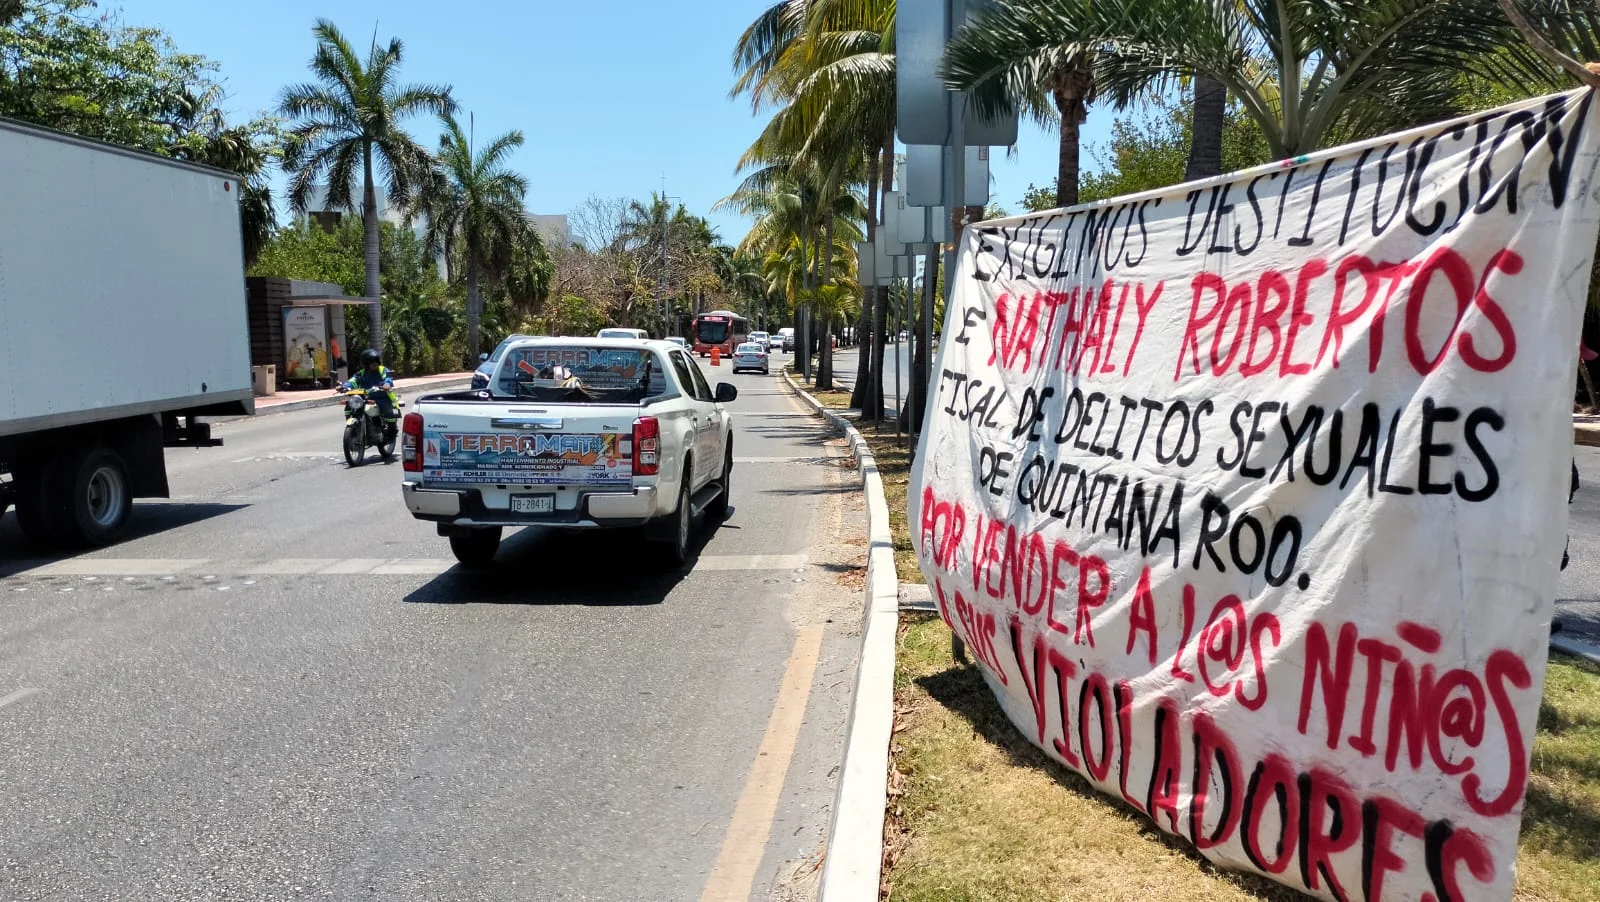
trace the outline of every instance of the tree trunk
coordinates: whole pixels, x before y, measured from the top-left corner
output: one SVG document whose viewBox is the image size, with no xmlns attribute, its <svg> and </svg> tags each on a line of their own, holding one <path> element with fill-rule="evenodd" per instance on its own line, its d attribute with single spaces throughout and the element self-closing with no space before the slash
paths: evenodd
<svg viewBox="0 0 1600 902">
<path fill-rule="evenodd" d="M 1199 76 L 1195 77 L 1192 122 L 1192 141 L 1184 178 L 1189 181 L 1220 176 L 1223 170 L 1222 151 L 1223 127 L 1226 110 L 1227 90 L 1221 83 Z"/>
<path fill-rule="evenodd" d="M 476 367 L 480 352 L 481 297 L 479 287 L 479 273 L 476 260 L 469 254 L 467 262 L 467 279 L 468 283 L 467 306 L 467 316 L 469 351 L 469 363 Z"/>
<path fill-rule="evenodd" d="M 1057 190 L 1057 205 L 1062 208 L 1078 204 L 1080 165 L 1080 128 L 1087 115 L 1087 99 L 1093 83 L 1091 65 L 1086 55 L 1080 55 L 1060 65 L 1053 78 L 1052 93 L 1061 121 L 1058 161 Z"/>
<path fill-rule="evenodd" d="M 797 351 L 800 355 L 800 372 L 803 379 L 809 379 L 811 375 L 811 304 L 808 298 L 811 287 L 809 244 L 809 221 L 807 216 L 801 223 L 800 243 L 802 274 L 802 299 L 797 312 L 799 317 Z"/>
<path fill-rule="evenodd" d="M 832 312 L 828 311 L 823 314 L 823 327 L 820 333 L 819 364 L 817 386 L 819 390 L 833 390 L 832 375 L 832 352 L 831 329 L 833 325 Z M 833 246 L 834 215 L 831 208 L 827 214 L 824 241 L 822 248 L 822 272 L 818 283 L 819 287 L 828 284 L 831 280 L 831 261 Z"/>
<path fill-rule="evenodd" d="M 884 406 L 885 356 L 887 337 L 885 331 L 888 319 L 889 288 L 879 288 L 877 324 L 872 341 L 871 366 L 869 373 L 872 394 L 869 403 L 878 418 Z M 886 206 L 888 195 L 893 190 L 894 156 L 894 141 L 892 128 L 884 137 L 884 143 L 880 152 L 880 166 L 879 203 L 880 223 L 886 220 Z"/>
<path fill-rule="evenodd" d="M 370 339 L 372 347 L 382 352 L 383 342 L 380 271 L 380 231 L 375 190 L 373 180 L 372 145 L 369 140 L 364 147 L 364 177 L 362 217 L 363 221 L 365 270 L 365 293 L 368 298 L 380 301 L 369 306 Z"/>
<path fill-rule="evenodd" d="M 875 285 L 862 284 L 862 307 L 858 322 L 857 372 L 850 403 L 852 407 L 861 410 L 863 419 L 875 422 L 881 418 L 881 401 L 874 406 L 871 389 L 872 361 L 870 346 L 860 342 L 861 337 L 874 335 L 875 309 L 880 302 Z M 874 251 L 881 205 L 878 200 L 878 189 L 880 178 L 880 161 L 877 151 L 872 149 L 867 160 L 868 176 L 866 239 Z"/>
</svg>

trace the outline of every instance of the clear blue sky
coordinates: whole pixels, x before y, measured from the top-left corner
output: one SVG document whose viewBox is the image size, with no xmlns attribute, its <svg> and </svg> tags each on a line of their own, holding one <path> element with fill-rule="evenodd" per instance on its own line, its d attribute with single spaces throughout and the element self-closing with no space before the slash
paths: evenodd
<svg viewBox="0 0 1600 902">
<path fill-rule="evenodd" d="M 737 243 L 749 225 L 734 214 L 711 212 L 711 205 L 737 186 L 736 161 L 761 128 L 746 99 L 730 100 L 732 46 L 740 33 L 773 0 L 590 0 L 491 0 L 477 3 L 423 2 L 419 0 L 276 0 L 260 3 L 183 0 L 122 0 L 125 24 L 160 26 L 183 51 L 202 54 L 217 62 L 230 95 L 226 107 L 233 117 L 246 118 L 273 107 L 284 85 L 309 79 L 306 65 L 315 47 L 310 28 L 318 17 L 330 17 L 358 47 L 396 35 L 406 43 L 402 80 L 451 84 L 462 109 L 474 113 L 479 136 L 520 128 L 528 140 L 512 162 L 529 180 L 528 208 L 539 213 L 567 213 L 591 194 L 643 198 L 664 186 L 693 212 L 708 217 L 728 242 Z M 997 149 L 992 164 L 994 200 L 1014 213 L 1029 182 L 1047 184 L 1055 172 L 1056 138 L 1024 122 L 1013 160 Z M 1092 115 L 1084 134 L 1090 150 L 1106 140 L 1111 116 L 1102 111 Z M 437 123 L 417 119 L 411 131 L 430 148 L 437 142 Z"/>
</svg>

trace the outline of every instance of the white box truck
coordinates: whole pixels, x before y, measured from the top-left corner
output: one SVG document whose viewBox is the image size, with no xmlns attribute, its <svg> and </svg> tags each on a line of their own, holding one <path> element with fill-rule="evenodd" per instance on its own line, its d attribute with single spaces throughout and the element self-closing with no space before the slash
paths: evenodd
<svg viewBox="0 0 1600 902">
<path fill-rule="evenodd" d="M 253 408 L 237 175 L 0 119 L 0 514 L 13 505 L 28 541 L 45 548 L 100 545 L 115 540 L 125 524 L 133 497 L 168 497 L 163 447 L 216 445 L 202 416 L 252 414 Z"/>
</svg>

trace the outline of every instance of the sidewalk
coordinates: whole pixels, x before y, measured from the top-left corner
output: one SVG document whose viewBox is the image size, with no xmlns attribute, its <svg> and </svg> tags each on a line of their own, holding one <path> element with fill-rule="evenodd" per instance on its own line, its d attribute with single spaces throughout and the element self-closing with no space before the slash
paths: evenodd
<svg viewBox="0 0 1600 902">
<path fill-rule="evenodd" d="M 255 416 L 340 404 L 343 398 L 330 389 L 313 389 L 309 390 L 282 391 L 270 396 L 255 397 Z M 467 388 L 472 372 L 458 372 L 395 380 L 395 392 L 401 396 L 402 401 L 419 393 L 452 388 Z"/>
</svg>

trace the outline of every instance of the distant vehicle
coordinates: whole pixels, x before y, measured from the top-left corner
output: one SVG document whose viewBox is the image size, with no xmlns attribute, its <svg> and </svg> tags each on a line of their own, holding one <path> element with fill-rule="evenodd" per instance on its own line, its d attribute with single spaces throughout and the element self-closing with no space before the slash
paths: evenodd
<svg viewBox="0 0 1600 902">
<path fill-rule="evenodd" d="M 789 326 L 781 329 L 777 333 L 781 341 L 781 349 L 786 352 L 792 351 L 794 347 L 795 337 L 795 330 Z"/>
<path fill-rule="evenodd" d="M 707 357 L 714 348 L 723 356 L 731 356 L 737 346 L 748 340 L 748 320 L 731 311 L 719 310 L 695 316 L 692 326 L 693 351 Z"/>
<path fill-rule="evenodd" d="M 750 341 L 738 346 L 732 358 L 732 371 L 736 374 L 744 370 L 758 371 L 764 374 L 769 374 L 769 355 L 765 342 Z"/>
<path fill-rule="evenodd" d="M 713 389 L 690 354 L 663 341 L 536 337 L 514 343 L 501 360 L 486 391 L 432 394 L 418 398 L 401 426 L 402 496 L 413 517 L 434 523 L 458 560 L 468 566 L 488 565 L 498 550 L 504 529 L 530 526 L 572 529 L 647 527 L 673 565 L 691 557 L 693 521 L 702 512 L 719 519 L 727 514 L 734 455 L 730 405 L 738 395 L 734 385 L 722 382 Z M 626 546 L 635 533 L 613 532 L 621 555 L 632 555 Z"/>
<path fill-rule="evenodd" d="M 678 336 L 669 336 L 664 340 L 677 345 L 687 351 L 691 351 L 692 349 L 690 344 L 685 338 Z"/>
<path fill-rule="evenodd" d="M 489 353 L 480 354 L 480 365 L 476 368 L 471 381 L 471 389 L 477 390 L 485 388 L 496 366 L 507 348 L 514 342 L 531 337 L 523 334 L 514 334 L 506 338 Z"/>
<path fill-rule="evenodd" d="M 600 330 L 597 334 L 597 338 L 615 338 L 645 340 L 649 339 L 648 333 L 644 329 L 613 327 Z"/>
<path fill-rule="evenodd" d="M 765 331 L 753 331 L 749 333 L 748 341 L 761 344 L 764 348 L 770 350 L 770 334 Z"/>
</svg>

